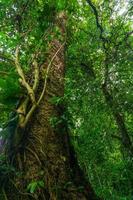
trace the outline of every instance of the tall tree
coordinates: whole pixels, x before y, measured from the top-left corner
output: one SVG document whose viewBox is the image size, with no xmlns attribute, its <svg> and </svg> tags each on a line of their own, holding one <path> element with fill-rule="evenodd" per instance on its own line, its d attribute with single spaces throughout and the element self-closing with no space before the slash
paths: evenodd
<svg viewBox="0 0 133 200">
<path fill-rule="evenodd" d="M 64 94 L 65 57 L 66 29 L 66 24 L 67 18 L 65 12 L 58 12 L 55 10 L 55 6 L 41 2 L 38 4 L 33 4 L 32 8 L 30 8 L 30 1 L 26 3 L 11 4 L 9 11 L 11 12 L 12 9 L 16 12 L 11 19 L 11 20 L 15 19 L 15 29 L 16 33 L 12 33 L 9 29 L 6 34 L 13 34 L 14 41 L 16 39 L 13 51 L 9 49 L 10 53 L 13 55 L 11 59 L 12 64 L 15 69 L 14 73 L 17 73 L 19 82 L 22 88 L 21 97 L 15 111 L 12 115 L 8 125 L 9 136 L 7 140 L 7 146 L 6 150 L 8 161 L 18 172 L 11 178 L 9 178 L 8 183 L 5 187 L 4 195 L 9 199 L 64 199 L 97 199 L 97 198 L 91 186 L 85 178 L 83 172 L 80 168 L 73 147 L 72 147 L 66 122 L 63 117 L 64 115 L 64 105 L 59 102 L 53 103 L 52 99 L 61 99 Z M 33 25 L 30 21 L 24 22 L 30 15 L 33 19 L 35 17 L 34 22 L 35 24 L 35 20 L 39 29 L 44 35 L 40 37 L 38 32 L 36 35 L 36 25 L 32 33 L 30 29 L 26 30 L 27 26 L 32 26 Z M 52 27 L 51 29 L 48 24 L 46 36 L 43 32 L 46 24 L 41 24 L 45 17 L 44 10 L 49 9 L 50 13 L 47 17 Z M 38 39 L 41 44 L 36 50 L 37 42 L 34 47 L 34 44 L 31 40 Z M 1 59 L 4 63 L 4 57 L 7 61 L 7 54 L 2 53 Z M 46 39 L 47 47 L 44 47 L 44 38 L 50 36 L 49 40 Z M 27 49 L 26 42 L 29 43 L 29 49 Z M 11 13 L 6 16 L 10 18 Z M 39 18 L 42 22 L 37 22 Z M 44 54 L 44 49 L 48 52 Z M 35 15 L 34 17 L 34 10 L 36 11 Z M 36 14 L 40 11 L 40 15 Z"/>
</svg>

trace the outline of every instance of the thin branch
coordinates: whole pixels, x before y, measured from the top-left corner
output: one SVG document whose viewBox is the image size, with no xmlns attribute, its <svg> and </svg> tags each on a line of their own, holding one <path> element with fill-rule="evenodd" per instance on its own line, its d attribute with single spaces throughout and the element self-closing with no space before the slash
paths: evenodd
<svg viewBox="0 0 133 200">
<path fill-rule="evenodd" d="M 116 139 L 117 139 L 122 142 L 122 138 L 119 136 L 112 134 L 111 133 L 111 137 L 115 138 Z"/>
<path fill-rule="evenodd" d="M 27 114 L 25 118 L 24 116 L 24 119 L 22 123 L 20 123 L 20 127 L 23 128 L 25 128 L 28 122 L 31 117 L 37 106 L 37 104 L 32 104 L 32 106 L 28 113 Z"/>
<path fill-rule="evenodd" d="M 24 103 L 23 101 L 22 103 L 17 110 L 17 112 L 20 116 L 21 115 L 19 123 L 22 124 L 23 124 L 24 120 L 25 120 L 26 112 L 30 97 L 29 99 L 29 96 L 27 96 L 25 100 L 24 99 Z M 38 64 L 36 60 L 35 59 L 33 63 L 34 67 L 34 80 L 33 89 L 34 93 L 35 93 L 38 87 L 39 81 L 39 69 Z"/>
<path fill-rule="evenodd" d="M 41 162 L 36 152 L 27 146 L 27 147 L 24 148 L 31 153 L 36 159 L 40 165 L 41 167 Z"/>
<path fill-rule="evenodd" d="M 16 53 L 16 57 L 15 61 L 16 67 L 18 73 L 21 78 L 21 84 L 26 88 L 29 95 L 29 96 L 26 97 L 26 98 L 21 104 L 17 110 L 17 112 L 19 115 L 19 126 L 22 128 L 24 128 L 28 121 L 31 115 L 35 109 L 37 105 L 36 104 L 35 97 L 35 93 L 38 87 L 39 79 L 39 68 L 36 60 L 35 59 L 33 63 L 34 67 L 34 81 L 33 88 L 31 88 L 29 84 L 26 81 L 24 73 L 19 63 L 18 54 L 18 50 L 19 50 L 17 46 Z M 32 107 L 26 116 L 26 113 L 28 104 L 30 99 L 31 99 L 32 103 Z"/>
<path fill-rule="evenodd" d="M 0 72 L 1 75 L 5 75 L 8 76 L 9 74 L 9 72 L 1 71 Z"/>
<path fill-rule="evenodd" d="M 35 93 L 38 87 L 39 81 L 39 69 L 38 64 L 36 60 L 35 59 L 33 63 L 34 67 L 34 80 L 33 89 L 34 93 Z"/>
<path fill-rule="evenodd" d="M 59 52 L 65 44 L 65 42 L 64 42 L 57 51 L 52 58 L 47 68 L 46 73 L 44 84 L 43 90 L 37 103 L 37 105 L 39 105 L 44 95 L 46 88 L 47 83 L 48 75 L 51 65 L 55 58 L 58 54 Z"/>
<path fill-rule="evenodd" d="M 97 28 L 100 30 L 100 39 L 101 39 L 105 54 L 105 62 L 104 60 L 105 64 L 105 68 L 104 75 L 105 73 L 104 78 L 105 76 L 104 84 L 108 85 L 107 84 L 109 78 L 108 75 L 109 68 L 108 65 L 109 57 L 108 53 L 108 49 L 106 45 L 108 43 L 108 39 L 103 36 L 104 32 L 104 30 L 102 26 L 99 21 L 99 17 L 98 12 L 96 8 L 92 2 L 91 0 L 87 0 L 88 3 L 92 9 L 95 16 Z"/>
<path fill-rule="evenodd" d="M 13 65 L 14 65 L 14 61 L 12 60 L 11 56 L 3 52 L 0 52 L 0 61 L 7 62 Z"/>
<path fill-rule="evenodd" d="M 29 99 L 30 99 L 28 95 L 25 100 L 22 103 L 17 110 L 17 113 L 20 115 L 19 124 L 21 128 L 24 128 L 28 121 L 31 115 L 35 109 L 36 108 L 36 104 L 34 104 L 32 105 L 32 109 L 29 110 L 31 111 L 27 113 L 31 113 L 30 115 L 28 114 L 26 116 L 27 105 L 28 107 Z M 36 60 L 34 60 L 33 64 L 35 69 L 34 70 L 34 80 L 33 89 L 34 95 L 38 87 L 39 81 L 39 69 L 38 64 Z"/>
<path fill-rule="evenodd" d="M 25 75 L 20 65 L 19 60 L 18 53 L 19 55 L 19 47 L 17 46 L 15 54 L 15 63 L 16 69 L 18 73 L 21 78 L 19 80 L 22 85 L 26 88 L 29 95 L 33 104 L 35 104 L 36 103 L 34 91 L 33 90 L 27 82 L 25 76 Z"/>
<path fill-rule="evenodd" d="M 88 3 L 92 9 L 95 16 L 97 28 L 100 30 L 100 39 L 104 42 L 108 42 L 107 38 L 106 38 L 103 36 L 104 32 L 104 30 L 102 26 L 99 21 L 99 17 L 98 12 L 96 8 L 92 2 L 91 0 L 87 0 Z"/>
<path fill-rule="evenodd" d="M 36 108 L 40 103 L 43 97 L 46 90 L 48 75 L 49 71 L 52 64 L 52 63 L 58 54 L 60 50 L 61 50 L 65 43 L 65 41 L 56 52 L 52 58 L 49 64 L 48 65 L 46 73 L 44 82 L 44 86 L 41 94 L 39 99 L 36 104 L 33 104 L 31 108 L 27 114 L 24 121 L 22 121 L 24 122 L 20 124 L 21 128 L 24 128 L 27 124 L 32 115 Z"/>
<path fill-rule="evenodd" d="M 100 24 L 99 22 L 99 18 L 98 13 L 96 8 L 91 1 L 92 0 L 87 0 L 88 3 L 92 9 L 96 18 L 96 23 L 98 28 L 100 29 L 101 33 L 103 33 L 103 28 Z"/>
</svg>

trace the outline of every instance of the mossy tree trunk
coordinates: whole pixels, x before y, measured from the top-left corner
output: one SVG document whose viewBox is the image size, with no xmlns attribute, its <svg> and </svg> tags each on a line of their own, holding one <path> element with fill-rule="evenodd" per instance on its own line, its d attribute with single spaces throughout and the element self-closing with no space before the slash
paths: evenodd
<svg viewBox="0 0 133 200">
<path fill-rule="evenodd" d="M 39 74 L 40 78 L 38 88 L 35 94 L 38 99 L 44 88 L 44 78 L 46 81 L 44 95 L 39 105 L 35 110 L 26 127 L 19 132 L 24 135 L 23 136 L 19 145 L 18 149 L 16 149 L 15 158 L 11 160 L 21 173 L 13 180 L 12 185 L 16 192 L 13 195 L 7 188 L 7 195 L 8 199 L 16 200 L 19 199 L 33 199 L 68 200 L 83 200 L 88 199 L 92 200 L 97 198 L 91 186 L 85 178 L 83 172 L 80 168 L 73 148 L 71 144 L 67 128 L 66 122 L 63 122 L 62 117 L 64 110 L 64 106 L 61 104 L 53 104 L 51 101 L 52 97 L 61 98 L 64 94 L 65 57 L 64 56 L 66 35 L 65 30 L 65 22 L 64 15 L 62 13 L 55 24 L 59 29 L 61 37 L 60 39 L 56 38 L 49 44 L 49 53 L 47 61 L 39 69 Z M 29 191 L 25 192 L 28 185 L 30 190 L 34 190 L 34 194 L 28 194 Z M 56 123 L 52 122 L 56 121 Z"/>
</svg>

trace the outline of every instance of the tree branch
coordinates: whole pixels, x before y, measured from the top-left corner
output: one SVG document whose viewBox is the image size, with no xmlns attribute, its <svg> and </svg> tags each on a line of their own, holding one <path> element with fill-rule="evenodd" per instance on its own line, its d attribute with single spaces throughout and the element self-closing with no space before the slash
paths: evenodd
<svg viewBox="0 0 133 200">
<path fill-rule="evenodd" d="M 27 90 L 28 94 L 30 97 L 33 104 L 35 104 L 36 103 L 34 91 L 33 90 L 27 82 L 23 71 L 19 63 L 19 56 L 18 58 L 19 51 L 19 47 L 17 46 L 15 54 L 15 63 L 16 69 L 20 77 L 20 79 L 19 80 L 23 87 L 24 86 Z"/>
<path fill-rule="evenodd" d="M 26 125 L 28 121 L 31 116 L 37 105 L 36 104 L 32 104 L 32 106 L 29 112 L 28 113 L 27 115 L 26 112 L 29 101 L 29 99 L 30 99 L 28 95 L 26 98 L 22 103 L 17 110 L 18 114 L 19 112 L 20 117 L 19 124 L 21 128 L 24 128 Z M 34 80 L 33 89 L 34 95 L 38 87 L 39 81 L 39 69 L 38 64 L 36 60 L 35 59 L 33 63 L 34 67 Z"/>
<path fill-rule="evenodd" d="M 4 71 L 0 71 L 0 74 L 3 75 L 8 76 L 9 74 L 9 73 Z"/>
<path fill-rule="evenodd" d="M 35 59 L 33 63 L 34 67 L 34 80 L 33 89 L 34 93 L 35 93 L 38 87 L 39 81 L 39 69 L 38 64 L 36 60 Z"/>
<path fill-rule="evenodd" d="M 107 40 L 108 39 L 103 36 L 104 32 L 104 30 L 102 26 L 99 21 L 99 17 L 98 12 L 95 6 L 94 5 L 91 0 L 87 0 L 88 3 L 92 9 L 95 16 L 97 28 L 100 30 L 100 38 L 104 43 L 109 41 Z"/>
<path fill-rule="evenodd" d="M 43 90 L 37 103 L 37 105 L 39 105 L 44 95 L 46 88 L 47 83 L 48 75 L 51 65 L 55 58 L 58 54 L 59 52 L 65 44 L 65 41 L 59 48 L 52 58 L 49 64 L 48 65 L 46 72 L 44 84 Z"/>
<path fill-rule="evenodd" d="M 54 55 L 51 60 L 49 64 L 48 65 L 46 73 L 44 82 L 44 86 L 41 94 L 39 98 L 39 99 L 36 104 L 33 104 L 31 108 L 27 114 L 24 121 L 22 121 L 24 122 L 20 124 L 21 128 L 24 128 L 27 124 L 32 115 L 36 108 L 40 103 L 43 97 L 46 90 L 48 76 L 51 65 L 54 60 L 58 54 L 60 50 L 61 50 L 65 43 L 65 41 L 59 48 Z M 36 77 L 37 79 L 37 75 L 36 73 Z M 35 64 L 36 66 L 36 61 Z M 35 84 L 36 86 L 36 83 Z"/>
<path fill-rule="evenodd" d="M 14 65 L 14 61 L 12 60 L 11 56 L 3 52 L 0 52 L 0 61 L 7 62 L 13 65 Z"/>
</svg>

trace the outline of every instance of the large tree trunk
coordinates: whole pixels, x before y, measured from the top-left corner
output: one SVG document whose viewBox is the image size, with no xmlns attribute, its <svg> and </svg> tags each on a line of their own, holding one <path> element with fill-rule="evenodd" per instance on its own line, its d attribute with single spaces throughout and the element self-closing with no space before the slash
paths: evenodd
<svg viewBox="0 0 133 200">
<path fill-rule="evenodd" d="M 57 19 L 56 25 L 59 29 L 62 36 L 61 41 L 54 39 L 49 45 L 49 52 L 48 61 L 41 66 L 40 71 L 40 82 L 36 96 L 39 97 L 41 93 L 44 86 L 44 75 L 46 79 L 46 70 L 47 72 L 47 81 L 45 93 L 40 103 L 26 127 L 23 132 L 23 136 L 20 144 L 18 149 L 16 150 L 15 159 L 11 160 L 21 173 L 12 183 L 12 185 L 15 189 L 15 193 L 13 194 L 7 188 L 7 195 L 8 199 L 16 200 L 19 199 L 36 199 L 41 200 L 45 199 L 56 200 L 84 200 L 88 199 L 93 200 L 97 199 L 96 195 L 94 194 L 93 190 L 88 182 L 85 178 L 83 172 L 79 167 L 75 153 L 70 141 L 66 123 L 62 120 L 63 118 L 64 106 L 60 104 L 56 105 L 51 102 L 51 97 L 63 97 L 64 93 L 64 82 L 65 62 L 64 58 L 65 38 L 64 16 L 62 14 L 58 20 Z M 28 185 L 32 183 L 39 183 L 39 181 L 44 182 L 44 188 L 39 187 L 35 189 L 34 194 L 29 194 L 25 192 Z M 52 124 L 55 119 L 56 123 Z M 51 63 L 49 66 L 49 61 Z"/>
</svg>

